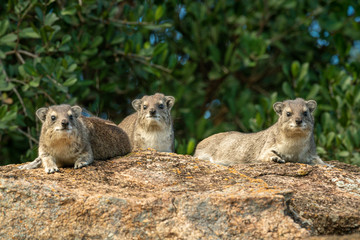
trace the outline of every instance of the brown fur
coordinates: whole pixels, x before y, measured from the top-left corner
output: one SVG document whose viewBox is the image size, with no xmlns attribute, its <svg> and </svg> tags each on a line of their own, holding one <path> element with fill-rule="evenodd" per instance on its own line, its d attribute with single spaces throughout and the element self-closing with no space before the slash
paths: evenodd
<svg viewBox="0 0 360 240">
<path fill-rule="evenodd" d="M 324 164 L 322 160 L 316 155 L 316 147 L 313 134 L 314 120 L 311 114 L 316 108 L 317 104 L 314 100 L 306 101 L 297 97 L 297 99 L 274 103 L 274 110 L 279 116 L 278 121 L 268 129 L 255 133 L 226 132 L 213 135 L 200 142 L 197 146 L 194 156 L 205 160 L 224 165 L 230 165 L 242 163 L 248 163 L 274 161 L 279 163 L 290 162 L 297 162 L 311 164 Z"/>
<path fill-rule="evenodd" d="M 101 160 L 107 159 L 118 156 L 124 155 L 130 152 L 130 142 L 128 137 L 124 131 L 113 123 L 109 121 L 94 117 L 84 117 L 80 115 L 82 110 L 79 106 L 61 105 L 57 105 L 47 108 L 39 108 L 36 113 L 38 117 L 43 123 L 39 141 L 39 157 L 32 162 L 22 166 L 19 168 L 26 169 L 30 169 L 42 166 L 45 168 L 45 172 L 52 173 L 59 170 L 58 167 L 71 166 L 75 168 L 80 168 L 92 163 L 94 159 Z"/>
<path fill-rule="evenodd" d="M 152 148 L 158 151 L 165 152 L 174 152 L 174 135 L 172 121 L 170 112 L 175 100 L 175 98 L 171 96 L 166 96 L 160 93 L 156 93 L 155 95 L 149 96 L 145 96 L 141 99 L 136 99 L 131 103 L 137 112 L 126 117 L 119 125 L 129 136 L 132 147 L 133 150 L 141 148 L 141 149 Z"/>
</svg>

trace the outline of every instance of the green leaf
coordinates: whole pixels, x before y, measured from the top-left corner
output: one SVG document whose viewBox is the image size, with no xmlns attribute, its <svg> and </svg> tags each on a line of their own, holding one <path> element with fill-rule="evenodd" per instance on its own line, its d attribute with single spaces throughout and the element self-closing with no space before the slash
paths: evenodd
<svg viewBox="0 0 360 240">
<path fill-rule="evenodd" d="M 24 85 L 22 87 L 22 91 L 25 92 L 30 88 L 29 84 Z"/>
<path fill-rule="evenodd" d="M 48 39 L 46 32 L 45 27 L 41 27 L 40 32 L 41 37 L 43 42 L 45 43 L 49 40 Z"/>
<path fill-rule="evenodd" d="M 38 17 L 39 21 L 39 22 L 43 22 L 43 12 L 40 7 L 36 6 L 38 7 L 35 7 L 35 11 Z"/>
<path fill-rule="evenodd" d="M 2 105 L 0 108 L 0 119 L 2 119 L 5 115 L 8 110 L 8 106 L 6 105 Z"/>
<path fill-rule="evenodd" d="M 347 151 L 342 151 L 338 153 L 338 156 L 341 157 L 349 157 L 350 155 L 351 154 Z"/>
<path fill-rule="evenodd" d="M 35 66 L 31 66 L 33 65 L 27 62 L 23 65 L 24 67 L 24 69 L 29 75 L 34 76 L 38 76 L 38 75 L 35 68 L 33 67 Z"/>
<path fill-rule="evenodd" d="M 62 38 L 61 45 L 65 44 L 71 40 L 71 36 L 67 34 L 65 34 Z"/>
<path fill-rule="evenodd" d="M 4 35 L 5 34 L 7 30 L 9 25 L 9 21 L 7 19 L 5 20 L 0 21 L 0 36 Z"/>
<path fill-rule="evenodd" d="M 208 76 L 210 80 L 215 80 L 221 78 L 222 76 L 220 72 L 216 70 L 211 70 L 208 75 Z"/>
<path fill-rule="evenodd" d="M 40 35 L 38 33 L 33 30 L 33 28 L 29 27 L 30 28 L 25 28 L 20 31 L 19 33 L 19 37 L 22 38 L 40 38 Z"/>
<path fill-rule="evenodd" d="M 44 68 L 44 64 L 38 63 L 36 65 L 36 69 L 39 74 L 46 75 L 48 73 L 45 67 Z"/>
<path fill-rule="evenodd" d="M 24 67 L 24 65 L 20 65 L 18 68 L 18 70 L 20 74 L 20 76 L 24 77 L 24 78 L 28 76 L 29 75 L 25 72 Z"/>
<path fill-rule="evenodd" d="M 168 68 L 173 69 L 175 66 L 177 62 L 177 55 L 175 54 L 173 54 L 170 56 Z"/>
<path fill-rule="evenodd" d="M 157 7 L 155 14 L 155 18 L 156 22 L 158 20 L 163 16 L 164 12 L 164 7 L 161 5 Z"/>
<path fill-rule="evenodd" d="M 44 24 L 48 26 L 52 26 L 53 23 L 59 19 L 56 15 L 55 13 L 48 13 L 45 17 Z"/>
<path fill-rule="evenodd" d="M 153 56 L 155 56 L 161 53 L 166 49 L 168 48 L 168 44 L 166 43 L 160 43 L 156 45 L 155 50 L 154 48 Z"/>
<path fill-rule="evenodd" d="M 15 119 L 17 115 L 17 112 L 13 111 L 8 111 L 5 116 L 1 119 L 3 123 L 4 122 L 9 122 Z"/>
<path fill-rule="evenodd" d="M 67 8 L 61 11 L 61 15 L 64 16 L 68 15 L 70 16 L 75 14 L 76 12 L 76 8 L 72 7 L 68 8 Z"/>
<path fill-rule="evenodd" d="M 330 132 L 329 134 L 328 132 L 326 146 L 329 147 L 331 147 L 333 141 L 336 135 L 334 132 Z"/>
<path fill-rule="evenodd" d="M 103 37 L 101 36 L 96 36 L 93 40 L 91 44 L 90 48 L 94 48 L 101 44 L 103 40 Z"/>
<path fill-rule="evenodd" d="M 0 82 L 0 91 L 8 91 L 12 90 L 15 86 L 14 84 L 6 82 L 7 81 L 3 80 L 1 81 Z"/>
<path fill-rule="evenodd" d="M 191 138 L 188 143 L 187 145 L 187 149 L 186 154 L 190 154 L 188 155 L 192 154 L 195 148 L 195 139 L 193 138 Z"/>
<path fill-rule="evenodd" d="M 216 46 L 212 45 L 209 47 L 210 53 L 210 59 L 212 59 L 215 63 L 219 63 L 220 59 L 220 55 L 221 55 L 219 50 Z"/>
<path fill-rule="evenodd" d="M 294 94 L 292 89 L 289 83 L 288 82 L 284 82 L 282 85 L 282 89 L 283 91 L 286 95 L 287 96 L 290 98 L 294 98 Z"/>
<path fill-rule="evenodd" d="M 0 57 L 1 59 L 5 59 L 6 58 L 6 54 L 2 51 L 0 49 Z"/>
<path fill-rule="evenodd" d="M 338 30 L 343 26 L 344 22 L 340 20 L 336 19 L 329 19 L 326 21 L 324 21 L 324 28 L 328 31 L 330 32 Z"/>
<path fill-rule="evenodd" d="M 300 68 L 300 63 L 297 61 L 293 61 L 292 65 L 291 66 L 291 72 L 293 77 L 296 78 L 298 77 Z"/>
<path fill-rule="evenodd" d="M 37 88 L 40 84 L 40 82 L 41 78 L 39 77 L 35 77 L 37 78 L 33 78 L 35 79 L 28 84 L 32 87 L 33 87 Z"/>
<path fill-rule="evenodd" d="M 292 9 L 296 7 L 297 3 L 297 1 L 295 0 L 289 0 L 285 1 L 285 2 L 283 6 L 285 9 Z"/>
<path fill-rule="evenodd" d="M 0 39 L 0 44 L 4 44 L 6 45 L 13 42 L 17 39 L 17 37 L 14 33 L 10 33 L 6 35 L 1 38 Z"/>
<path fill-rule="evenodd" d="M 92 49 L 88 49 L 82 52 L 83 55 L 88 56 L 95 56 L 93 55 L 97 54 L 98 50 L 97 48 L 90 48 Z"/>
<path fill-rule="evenodd" d="M 170 23 L 163 23 L 165 24 L 155 25 L 157 24 L 151 25 L 144 25 L 143 27 L 150 30 L 158 30 L 164 28 L 171 28 L 173 25 Z"/>
<path fill-rule="evenodd" d="M 283 72 L 285 75 L 286 76 L 289 78 L 290 76 L 288 66 L 287 64 L 283 64 L 282 67 Z"/>
<path fill-rule="evenodd" d="M 110 44 L 113 45 L 115 45 L 121 43 L 125 41 L 125 37 L 121 35 L 116 36 L 113 40 L 112 40 Z"/>
<path fill-rule="evenodd" d="M 70 65 L 67 69 L 68 72 L 72 72 L 75 71 L 76 67 L 77 69 L 77 65 L 78 64 L 74 63 Z"/>
<path fill-rule="evenodd" d="M 303 65 L 302 63 L 300 75 L 299 78 L 299 80 L 301 80 L 305 78 L 305 77 L 308 73 L 309 63 L 304 63 Z"/>
<path fill-rule="evenodd" d="M 230 43 L 226 51 L 225 56 L 225 62 L 224 60 L 225 65 L 229 65 L 230 64 L 230 60 L 234 53 L 234 47 L 235 47 L 234 43 Z"/>
<path fill-rule="evenodd" d="M 311 89 L 309 93 L 306 98 L 307 99 L 313 99 L 317 96 L 320 89 L 320 86 L 318 84 L 314 84 L 311 88 Z"/>
<path fill-rule="evenodd" d="M 66 80 L 63 84 L 63 86 L 67 86 L 66 87 L 74 85 L 77 81 L 77 78 L 75 77 L 70 77 L 70 78 Z"/>
</svg>

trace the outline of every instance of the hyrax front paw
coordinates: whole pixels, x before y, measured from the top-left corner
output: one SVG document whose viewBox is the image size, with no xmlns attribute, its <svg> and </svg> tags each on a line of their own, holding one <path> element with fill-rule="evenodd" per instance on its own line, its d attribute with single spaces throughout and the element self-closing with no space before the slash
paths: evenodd
<svg viewBox="0 0 360 240">
<path fill-rule="evenodd" d="M 76 169 L 84 167 L 88 165 L 88 163 L 84 161 L 78 161 L 80 162 L 75 162 L 74 167 Z"/>
<path fill-rule="evenodd" d="M 54 173 L 59 171 L 58 167 L 56 166 L 52 166 L 54 167 L 45 167 L 45 172 L 49 174 L 50 173 Z"/>
<path fill-rule="evenodd" d="M 274 156 L 270 158 L 271 160 L 272 161 L 278 163 L 285 163 L 285 160 L 284 160 L 277 156 Z"/>
</svg>

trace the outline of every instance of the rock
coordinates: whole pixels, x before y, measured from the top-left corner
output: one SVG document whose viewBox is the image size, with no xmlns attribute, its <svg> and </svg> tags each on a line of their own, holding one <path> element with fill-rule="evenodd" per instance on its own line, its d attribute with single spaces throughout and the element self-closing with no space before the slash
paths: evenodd
<svg viewBox="0 0 360 240">
<path fill-rule="evenodd" d="M 359 231 L 360 205 L 359 178 L 360 168 L 335 162 L 336 168 L 298 164 L 262 164 L 227 167 L 212 164 L 192 157 L 168 153 L 158 153 L 151 150 L 147 150 L 116 159 L 96 162 L 92 165 L 81 169 L 62 168 L 59 173 L 46 174 L 43 169 L 19 170 L 17 165 L 0 166 L 0 239 L 167 239 L 303 239 L 312 235 L 343 234 Z"/>
<path fill-rule="evenodd" d="M 333 168 L 319 165 L 313 166 L 302 164 L 287 163 L 283 165 L 277 164 L 263 165 L 265 164 L 239 165 L 233 167 L 238 171 L 250 177 L 263 180 L 272 187 L 283 188 L 292 190 L 293 194 L 289 202 L 289 208 L 294 220 L 304 227 L 310 230 L 313 235 L 343 234 L 347 234 L 360 231 L 360 168 L 355 166 L 331 160 L 330 164 L 334 166 Z"/>
</svg>

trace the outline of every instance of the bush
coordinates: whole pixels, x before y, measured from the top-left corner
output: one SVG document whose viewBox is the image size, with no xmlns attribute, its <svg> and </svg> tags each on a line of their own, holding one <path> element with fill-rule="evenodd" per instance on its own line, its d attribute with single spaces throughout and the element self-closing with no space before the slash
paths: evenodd
<svg viewBox="0 0 360 240">
<path fill-rule="evenodd" d="M 210 135 L 222 131 L 235 130 L 247 132 L 264 129 L 277 121 L 271 105 L 276 101 L 298 97 L 315 100 L 319 103 L 316 112 L 316 140 L 320 156 L 327 160 L 334 159 L 360 165 L 359 106 L 360 41 L 360 7 L 357 1 L 297 1 L 293 0 L 245 1 L 183 1 L 182 5 L 174 1 L 147 1 L 143 3 L 116 0 L 108 1 L 45 1 L 41 0 L 23 1 L 10 0 L 0 11 L 0 80 L 1 102 L 0 112 L 1 164 L 17 163 L 32 160 L 36 155 L 40 123 L 35 118 L 35 109 L 48 105 L 64 103 L 78 104 L 95 114 L 118 122 L 133 111 L 130 102 L 135 98 L 159 92 L 176 97 L 174 109 L 177 152 L 191 154 L 197 142 Z"/>
</svg>

